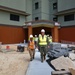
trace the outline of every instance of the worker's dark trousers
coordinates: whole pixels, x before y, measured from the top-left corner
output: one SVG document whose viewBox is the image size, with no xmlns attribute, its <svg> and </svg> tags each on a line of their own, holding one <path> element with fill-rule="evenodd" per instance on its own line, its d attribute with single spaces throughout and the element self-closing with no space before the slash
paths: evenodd
<svg viewBox="0 0 75 75">
<path fill-rule="evenodd" d="M 42 62 L 45 56 L 46 56 L 47 50 L 47 46 L 40 46 L 40 48 L 41 58 Z"/>
</svg>

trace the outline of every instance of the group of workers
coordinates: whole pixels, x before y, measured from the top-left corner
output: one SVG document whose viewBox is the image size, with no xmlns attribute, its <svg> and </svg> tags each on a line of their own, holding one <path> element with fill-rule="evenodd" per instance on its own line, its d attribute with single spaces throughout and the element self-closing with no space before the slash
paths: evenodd
<svg viewBox="0 0 75 75">
<path fill-rule="evenodd" d="M 36 34 L 34 38 L 33 35 L 30 35 L 28 44 L 28 48 L 30 56 L 30 60 L 31 62 L 34 58 L 35 52 L 35 48 L 38 48 L 39 52 L 40 50 L 41 58 L 41 62 L 42 62 L 46 59 L 47 49 L 48 47 L 49 49 L 49 43 L 52 43 L 52 36 L 46 35 L 45 34 L 45 30 L 43 29 L 41 30 L 41 34 L 39 34 L 38 38 Z"/>
</svg>

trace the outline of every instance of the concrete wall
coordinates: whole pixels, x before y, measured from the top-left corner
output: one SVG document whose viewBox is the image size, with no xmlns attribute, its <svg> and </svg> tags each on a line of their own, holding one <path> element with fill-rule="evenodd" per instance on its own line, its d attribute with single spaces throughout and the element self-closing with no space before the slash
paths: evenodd
<svg viewBox="0 0 75 75">
<path fill-rule="evenodd" d="M 39 17 L 39 20 L 49 20 L 49 16 L 50 14 L 49 9 L 50 11 L 49 4 L 49 0 L 33 0 L 32 3 L 32 9 L 33 7 L 32 11 L 33 9 L 32 14 L 33 18 L 31 19 L 35 20 L 35 17 Z M 37 9 L 35 9 L 35 3 L 38 2 L 39 2 L 39 8 Z"/>
<path fill-rule="evenodd" d="M 49 4 L 49 0 L 41 0 L 41 19 L 48 20 L 49 20 L 49 15 L 50 15 L 49 11 L 50 9 Z"/>
<path fill-rule="evenodd" d="M 32 21 L 32 0 L 26 0 L 26 4 L 25 2 L 26 8 L 26 12 L 30 14 L 30 16 L 27 16 L 27 20 L 25 21 Z"/>
<path fill-rule="evenodd" d="M 52 15 L 55 14 L 57 11 L 57 9 L 53 9 L 53 3 L 56 3 L 58 1 L 56 0 L 49 0 L 49 15 L 50 13 L 49 18 L 52 22 L 54 20 L 52 19 L 56 16 Z"/>
<path fill-rule="evenodd" d="M 26 11 L 26 5 L 25 7 L 26 3 L 25 5 L 26 1 L 27 0 L 0 0 L 0 5 L 12 8 L 24 11 Z"/>
<path fill-rule="evenodd" d="M 26 17 L 26 20 L 25 20 L 25 18 L 22 18 L 22 16 L 21 17 L 22 20 L 24 21 L 23 24 L 25 21 L 31 21 L 32 20 L 32 0 L 0 0 L 0 5 L 15 9 L 20 10 L 25 12 L 31 14 L 30 16 Z M 7 13 L 5 13 L 5 16 Z M 2 15 L 2 14 L 1 15 Z M 6 16 L 5 17 L 6 17 Z M 24 16 L 23 17 L 24 17 Z M 8 17 L 7 17 L 8 18 Z M 6 22 L 7 22 L 7 21 Z M 15 23 L 14 23 L 15 24 Z M 18 23 L 17 24 L 18 24 Z M 21 24 L 21 23 L 20 23 Z"/>
<path fill-rule="evenodd" d="M 14 21 L 10 20 L 10 14 L 11 13 L 7 12 L 0 11 L 0 24 L 4 24 L 13 25 L 23 26 L 23 25 L 25 21 L 25 16 L 20 15 L 20 21 Z"/>
<path fill-rule="evenodd" d="M 75 0 L 58 0 L 58 12 L 61 11 L 71 9 L 71 8 L 75 8 Z"/>
<path fill-rule="evenodd" d="M 41 0 L 32 0 L 32 20 L 35 20 L 35 17 L 39 17 L 39 21 L 41 18 Z M 35 3 L 38 2 L 39 4 L 39 8 L 37 9 L 35 9 Z"/>
<path fill-rule="evenodd" d="M 62 16 L 58 16 L 58 22 L 59 22 L 61 26 L 70 26 L 75 25 L 75 20 L 71 21 L 64 21 L 64 15 L 60 15 Z M 75 18 L 75 14 L 74 12 L 74 16 Z"/>
</svg>

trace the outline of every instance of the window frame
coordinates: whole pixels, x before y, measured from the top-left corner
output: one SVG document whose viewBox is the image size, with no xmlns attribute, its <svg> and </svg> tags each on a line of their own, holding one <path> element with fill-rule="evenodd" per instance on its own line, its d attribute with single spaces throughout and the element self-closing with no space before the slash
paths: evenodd
<svg viewBox="0 0 75 75">
<path fill-rule="evenodd" d="M 35 5 L 35 9 L 38 9 L 39 7 L 39 2 L 36 2 Z"/>
<path fill-rule="evenodd" d="M 73 12 L 72 14 L 70 14 L 64 15 L 64 21 L 71 21 L 75 20 L 75 16 Z"/>
<path fill-rule="evenodd" d="M 53 4 L 53 10 L 57 9 L 57 2 L 56 2 L 54 3 Z"/>
<path fill-rule="evenodd" d="M 53 21 L 57 22 L 58 21 L 58 17 L 56 15 L 54 18 L 53 16 Z M 54 20 L 55 19 L 57 20 Z"/>
<path fill-rule="evenodd" d="M 20 19 L 20 16 L 16 14 L 10 14 L 10 20 L 13 21 L 18 21 L 19 23 Z"/>
<path fill-rule="evenodd" d="M 35 17 L 35 21 L 39 20 L 39 17 Z"/>
</svg>

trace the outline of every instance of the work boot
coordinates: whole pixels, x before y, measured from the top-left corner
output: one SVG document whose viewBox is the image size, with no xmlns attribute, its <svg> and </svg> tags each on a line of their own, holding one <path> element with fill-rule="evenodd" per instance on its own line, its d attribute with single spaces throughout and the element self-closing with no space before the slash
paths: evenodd
<svg viewBox="0 0 75 75">
<path fill-rule="evenodd" d="M 42 64 L 43 63 L 43 59 L 41 59 Z"/>
<path fill-rule="evenodd" d="M 34 55 L 33 58 L 34 60 Z"/>
<path fill-rule="evenodd" d="M 44 60 L 42 57 L 41 60 L 42 64 Z"/>
<path fill-rule="evenodd" d="M 30 58 L 30 62 L 31 61 L 34 59 Z"/>
</svg>

